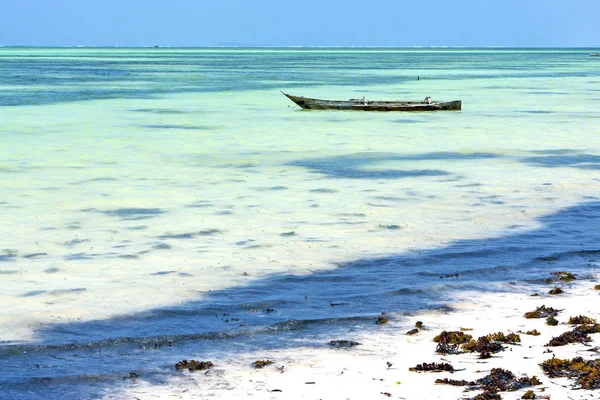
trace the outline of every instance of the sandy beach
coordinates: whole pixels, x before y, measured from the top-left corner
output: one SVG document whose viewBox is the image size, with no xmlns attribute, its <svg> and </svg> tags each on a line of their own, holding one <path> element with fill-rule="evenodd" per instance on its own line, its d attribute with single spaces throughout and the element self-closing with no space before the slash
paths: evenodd
<svg viewBox="0 0 600 400">
<path fill-rule="evenodd" d="M 548 377 L 539 365 L 552 358 L 569 359 L 580 357 L 591 360 L 599 359 L 600 334 L 590 335 L 592 342 L 547 347 L 549 340 L 576 327 L 568 324 L 569 318 L 582 315 L 597 319 L 599 290 L 595 289 L 599 275 L 582 276 L 570 282 L 560 281 L 555 274 L 548 277 L 554 282 L 507 283 L 504 291 L 492 293 L 462 292 L 463 297 L 446 308 L 405 316 L 386 314 L 387 324 L 381 319 L 376 334 L 365 335 L 349 331 L 345 337 L 331 337 L 331 340 L 345 340 L 361 343 L 353 346 L 333 346 L 329 342 L 318 343 L 314 346 L 266 352 L 251 349 L 234 357 L 211 358 L 215 366 L 206 370 L 189 372 L 185 368 L 176 376 L 159 385 L 148 384 L 143 377 L 125 379 L 122 391 L 107 393 L 105 399 L 156 399 L 244 398 L 267 399 L 449 399 L 486 398 L 520 399 L 531 389 L 536 399 L 595 399 L 600 397 L 599 391 L 579 389 L 574 379 Z M 503 345 L 504 349 L 483 360 L 478 357 L 479 353 L 437 354 L 434 338 L 444 331 L 463 331 L 475 338 L 499 332 L 519 334 L 521 342 Z M 541 384 L 512 391 L 497 392 L 500 397 L 477 397 L 483 390 L 465 390 L 466 386 L 461 387 L 435 383 L 436 379 L 475 381 L 489 374 L 495 367 L 510 371 L 518 378 L 536 376 Z M 542 306 L 558 310 L 557 325 L 549 326 L 544 318 L 525 318 L 525 314 Z M 416 372 L 408 370 L 421 363 L 450 363 L 456 372 Z M 254 363 L 258 360 L 271 360 L 272 364 L 257 369 Z M 418 321 L 423 323 L 417 334 L 407 335 Z M 190 359 L 209 361 L 201 354 L 190 354 Z M 561 288 L 563 293 L 555 295 L 547 293 L 555 287 Z M 537 336 L 520 333 L 534 331 L 540 332 Z M 379 323 L 374 317 L 373 324 Z"/>
</svg>

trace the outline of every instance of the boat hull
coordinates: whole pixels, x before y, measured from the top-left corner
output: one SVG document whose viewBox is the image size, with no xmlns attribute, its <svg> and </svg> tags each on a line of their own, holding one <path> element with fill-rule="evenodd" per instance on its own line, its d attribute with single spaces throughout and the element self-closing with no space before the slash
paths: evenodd
<svg viewBox="0 0 600 400">
<path fill-rule="evenodd" d="M 426 103 L 422 102 L 396 101 L 367 101 L 360 99 L 354 99 L 342 101 L 317 99 L 295 96 L 282 92 L 282 93 L 300 107 L 307 110 L 334 110 L 369 111 L 406 111 L 410 112 L 429 111 L 457 111 L 461 110 L 461 101 L 439 102 Z"/>
</svg>

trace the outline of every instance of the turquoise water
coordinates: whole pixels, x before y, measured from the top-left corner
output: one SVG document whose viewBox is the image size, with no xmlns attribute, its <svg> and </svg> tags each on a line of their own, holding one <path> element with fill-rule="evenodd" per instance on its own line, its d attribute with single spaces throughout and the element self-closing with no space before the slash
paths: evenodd
<svg viewBox="0 0 600 400">
<path fill-rule="evenodd" d="M 382 312 L 402 313 L 447 304 L 460 290 L 500 290 L 511 280 L 535 282 L 560 267 L 583 273 L 597 267 L 600 207 L 600 60 L 587 56 L 593 49 L 510 50 L 444 49 L 81 49 L 1 48 L 0 55 L 0 205 L 3 233 L 0 239 L 0 370 L 0 398 L 96 398 L 123 385 L 122 376 L 134 370 L 150 380 L 173 373 L 171 365 L 201 350 L 222 354 L 242 353 L 250 348 L 291 347 L 328 340 L 330 333 L 372 329 L 372 317 Z M 279 90 L 310 97 L 338 98 L 463 100 L 462 112 L 432 113 L 359 113 L 298 110 Z M 167 352 L 146 350 L 167 347 L 170 340 L 176 344 Z M 440 280 L 440 276 L 456 273 L 461 278 Z"/>
</svg>

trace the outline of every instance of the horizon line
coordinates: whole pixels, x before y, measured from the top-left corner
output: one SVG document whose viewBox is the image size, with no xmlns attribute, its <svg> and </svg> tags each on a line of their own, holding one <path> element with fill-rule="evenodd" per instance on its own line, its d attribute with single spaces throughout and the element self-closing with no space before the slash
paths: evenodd
<svg viewBox="0 0 600 400">
<path fill-rule="evenodd" d="M 188 46 L 154 45 L 77 45 L 12 45 L 0 44 L 0 48 L 115 48 L 148 49 L 156 48 L 177 49 L 222 49 L 226 48 L 233 49 L 600 49 L 600 46 L 569 46 L 565 47 L 541 46 L 436 46 L 354 46 L 350 45 L 336 46 L 314 45 L 316 46 L 300 46 L 260 45 L 228 45 L 226 44 L 220 45 Z"/>
</svg>

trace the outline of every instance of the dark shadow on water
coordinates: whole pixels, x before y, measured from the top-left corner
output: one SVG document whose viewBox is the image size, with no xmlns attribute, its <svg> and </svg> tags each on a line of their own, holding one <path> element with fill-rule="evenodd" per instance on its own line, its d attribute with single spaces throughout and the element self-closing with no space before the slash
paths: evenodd
<svg viewBox="0 0 600 400">
<path fill-rule="evenodd" d="M 449 175 L 452 173 L 446 171 L 434 169 L 416 170 L 366 170 L 362 168 L 383 162 L 398 161 L 464 160 L 470 160 L 496 158 L 497 155 L 490 153 L 469 153 L 439 152 L 411 155 L 392 153 L 383 153 L 371 152 L 369 153 L 356 153 L 334 157 L 296 160 L 289 163 L 286 165 L 306 168 L 314 172 L 325 174 L 333 178 L 366 179 L 398 179 L 412 177 L 441 176 Z"/>
<path fill-rule="evenodd" d="M 96 398 L 106 390 L 114 390 L 132 370 L 155 384 L 165 384 L 175 372 L 172 364 L 184 358 L 223 356 L 221 360 L 255 349 L 292 348 L 298 346 L 326 346 L 331 339 L 352 339 L 353 332 L 367 333 L 376 328 L 374 320 L 381 312 L 408 313 L 421 309 L 445 308 L 463 290 L 496 291 L 514 290 L 507 282 L 514 281 L 529 285 L 527 291 L 547 290 L 543 281 L 551 271 L 565 270 L 582 274 L 589 272 L 600 259 L 600 201 L 581 204 L 538 219 L 539 229 L 526 231 L 512 230 L 500 237 L 460 240 L 445 247 L 345 262 L 331 270 L 315 271 L 306 275 L 281 274 L 255 279 L 246 275 L 247 283 L 203 294 L 198 300 L 105 319 L 59 323 L 42 326 L 36 332 L 40 345 L 0 345 L 0 390 L 17 398 Z M 155 274 L 154 279 L 169 279 L 171 270 Z M 397 229 L 392 224 L 381 229 Z"/>
<path fill-rule="evenodd" d="M 542 156 L 528 157 L 521 160 L 522 163 L 540 167 L 552 168 L 567 167 L 582 169 L 600 170 L 600 156 L 591 154 L 579 153 L 560 153 L 559 153 Z"/>
</svg>

